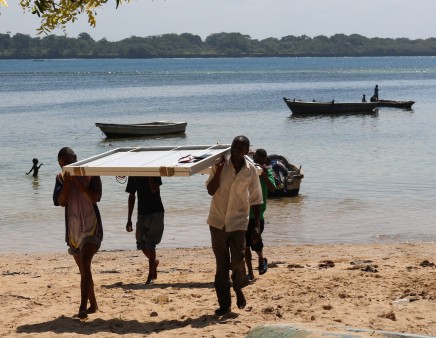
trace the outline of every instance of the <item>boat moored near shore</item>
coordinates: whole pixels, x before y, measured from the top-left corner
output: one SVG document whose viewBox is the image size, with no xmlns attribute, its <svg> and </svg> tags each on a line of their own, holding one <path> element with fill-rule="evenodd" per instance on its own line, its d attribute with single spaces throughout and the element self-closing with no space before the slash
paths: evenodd
<svg viewBox="0 0 436 338">
<path fill-rule="evenodd" d="M 123 124 L 101 123 L 95 123 L 96 126 L 100 128 L 103 133 L 109 138 L 117 138 L 139 136 L 151 136 L 173 134 L 180 133 L 184 133 L 186 129 L 187 122 L 180 122 L 160 121 L 153 122 L 134 124 Z"/>
<path fill-rule="evenodd" d="M 389 107 L 405 109 L 411 109 L 412 105 L 416 102 L 414 101 L 403 101 L 385 100 L 378 100 L 377 102 L 376 100 L 377 106 L 378 107 Z"/>
<path fill-rule="evenodd" d="M 329 114 L 352 113 L 356 113 L 373 112 L 378 107 L 378 103 L 374 102 L 337 102 L 333 101 L 325 102 L 321 102 L 313 101 L 313 102 L 297 100 L 292 100 L 288 98 L 284 97 L 283 99 L 288 107 L 292 112 L 294 114 Z"/>
</svg>

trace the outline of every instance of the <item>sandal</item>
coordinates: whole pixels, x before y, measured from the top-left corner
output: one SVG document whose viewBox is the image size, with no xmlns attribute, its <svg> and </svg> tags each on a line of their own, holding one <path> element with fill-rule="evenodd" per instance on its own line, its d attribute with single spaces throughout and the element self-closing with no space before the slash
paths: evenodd
<svg viewBox="0 0 436 338">
<path fill-rule="evenodd" d="M 264 257 L 263 262 L 260 266 L 259 264 L 258 271 L 259 269 L 259 275 L 262 275 L 266 273 L 268 269 L 268 263 L 266 258 L 265 259 Z"/>
</svg>

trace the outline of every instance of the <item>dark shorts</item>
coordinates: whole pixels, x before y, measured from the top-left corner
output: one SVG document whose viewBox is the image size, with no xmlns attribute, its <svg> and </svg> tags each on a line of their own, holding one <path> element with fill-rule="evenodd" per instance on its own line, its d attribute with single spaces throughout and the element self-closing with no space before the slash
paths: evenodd
<svg viewBox="0 0 436 338">
<path fill-rule="evenodd" d="M 264 246 L 263 242 L 261 238 L 257 243 L 253 244 L 252 237 L 254 233 L 255 225 L 255 220 L 251 218 L 249 220 L 248 227 L 246 233 L 246 248 L 250 248 L 254 251 L 258 252 L 262 250 Z M 262 218 L 260 221 L 260 233 L 262 234 L 264 230 L 264 221 Z"/>
<path fill-rule="evenodd" d="M 157 212 L 152 214 L 144 215 L 138 215 L 138 219 L 136 225 L 136 235 L 137 249 L 141 250 L 148 249 L 150 250 L 155 249 L 157 244 L 159 244 L 162 238 L 164 229 L 164 212 Z"/>
<path fill-rule="evenodd" d="M 88 243 L 91 243 L 96 245 L 97 246 L 97 250 L 100 248 L 101 242 L 100 238 L 97 236 L 86 236 L 88 237 L 84 237 L 81 242 L 79 248 L 76 248 L 72 246 L 69 246 L 68 253 L 73 256 L 80 255 L 84 245 Z"/>
</svg>

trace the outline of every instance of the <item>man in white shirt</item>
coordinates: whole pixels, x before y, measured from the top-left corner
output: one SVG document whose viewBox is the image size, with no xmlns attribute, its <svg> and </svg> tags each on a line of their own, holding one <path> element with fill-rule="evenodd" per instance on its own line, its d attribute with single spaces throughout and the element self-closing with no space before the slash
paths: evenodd
<svg viewBox="0 0 436 338">
<path fill-rule="evenodd" d="M 247 229 L 250 206 L 253 207 L 256 228 L 254 242 L 260 240 L 260 205 L 263 201 L 259 178 L 254 164 L 244 158 L 248 154 L 250 143 L 246 136 L 238 136 L 233 139 L 229 158 L 225 158 L 214 167 L 206 183 L 208 192 L 212 196 L 209 215 L 207 222 L 210 227 L 212 247 L 216 260 L 216 271 L 214 284 L 218 299 L 219 307 L 215 312 L 219 317 L 230 312 L 231 302 L 229 272 L 232 271 L 233 288 L 236 294 L 238 308 L 243 309 L 247 304 L 241 288 L 249 284 L 246 274 L 245 265 L 245 234 Z"/>
</svg>

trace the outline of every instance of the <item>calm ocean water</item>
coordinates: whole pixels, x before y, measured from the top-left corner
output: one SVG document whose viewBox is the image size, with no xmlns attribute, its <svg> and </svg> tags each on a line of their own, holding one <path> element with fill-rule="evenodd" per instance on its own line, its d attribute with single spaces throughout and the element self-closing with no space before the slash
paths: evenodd
<svg viewBox="0 0 436 338">
<path fill-rule="evenodd" d="M 82 159 L 122 146 L 202 145 L 231 142 L 235 135 L 246 134 L 254 147 L 265 147 L 268 152 L 286 155 L 293 163 L 304 166 L 305 175 L 299 197 L 268 201 L 265 241 L 268 245 L 312 243 L 350 243 L 424 241 L 436 241 L 436 147 L 436 57 L 385 57 L 381 58 L 294 58 L 107 60 L 0 60 L 0 185 L 0 252 L 65 252 L 63 209 L 53 206 L 51 196 L 58 168 L 57 153 L 62 146 L 71 146 Z M 166 213 L 166 229 L 160 247 L 185 247 L 208 246 L 210 242 L 206 221 L 210 199 L 204 186 L 207 176 L 195 175 L 188 178 L 163 178 L 162 194 Z M 377 114 L 293 118 L 281 97 L 313 100 L 359 101 L 364 93 L 370 98 L 375 83 L 380 86 L 380 98 L 417 101 L 411 111 L 387 108 L 380 109 Z M 103 177 L 103 197 L 100 205 L 105 231 L 103 250 L 135 249 L 133 234 L 125 232 L 128 196 L 124 186 L 111 177 Z M 156 120 L 188 121 L 187 131 L 184 136 L 111 140 L 106 140 L 94 122 L 144 122 Z M 31 169 L 33 156 L 43 163 L 37 180 L 24 174 Z"/>
</svg>

